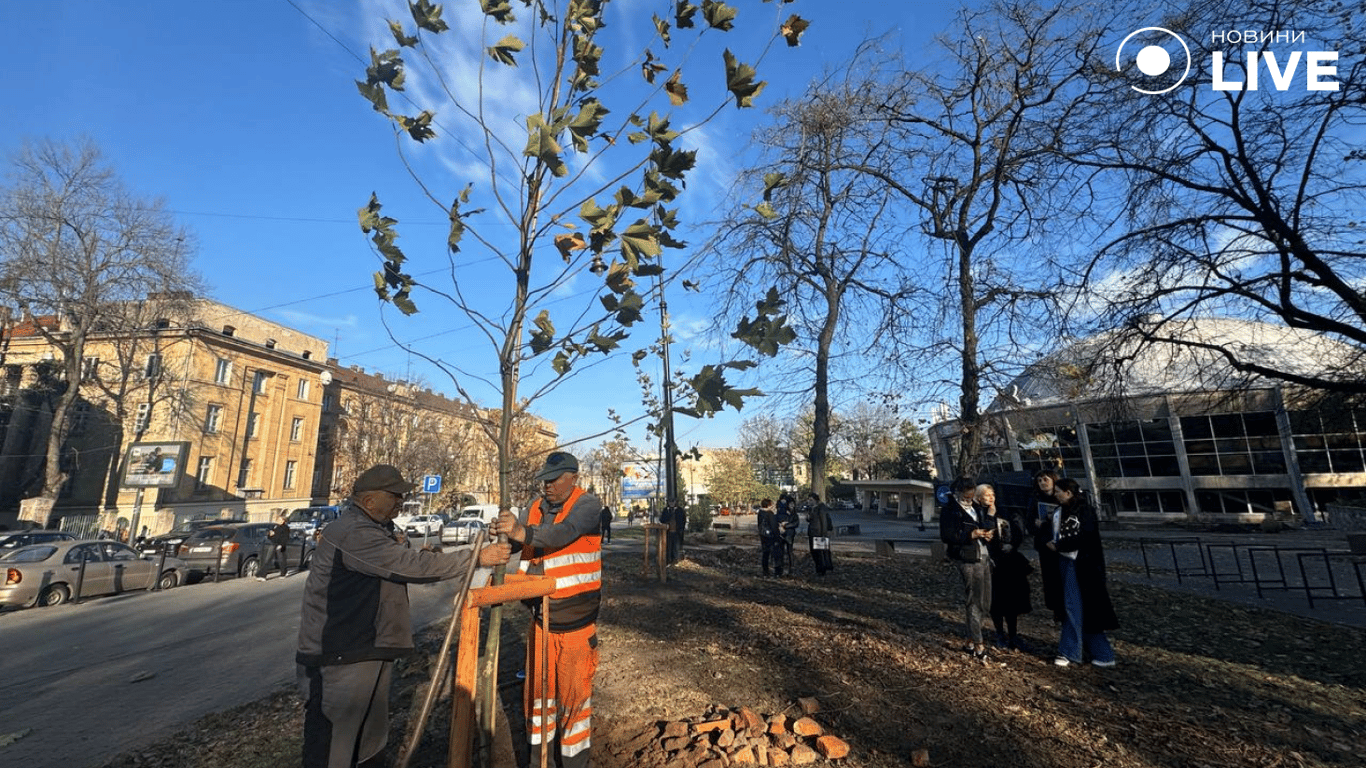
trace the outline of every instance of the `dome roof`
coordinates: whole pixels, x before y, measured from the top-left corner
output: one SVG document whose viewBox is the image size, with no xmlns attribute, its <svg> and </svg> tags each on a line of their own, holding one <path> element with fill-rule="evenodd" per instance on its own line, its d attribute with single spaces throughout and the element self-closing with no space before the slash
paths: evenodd
<svg viewBox="0 0 1366 768">
<path fill-rule="evenodd" d="M 1030 367 L 999 394 L 988 409 L 993 411 L 1107 397 L 1215 390 L 1271 383 L 1265 377 L 1236 371 L 1216 348 L 1228 350 L 1244 361 L 1260 363 L 1290 373 L 1320 376 L 1333 369 L 1349 370 L 1353 359 L 1360 365 L 1361 351 L 1320 333 L 1259 322 L 1226 318 L 1198 318 L 1163 322 L 1160 326 L 1145 320 L 1143 329 L 1161 337 L 1180 339 L 1199 346 L 1159 342 L 1143 342 L 1133 328 L 1105 332 L 1064 345 Z"/>
</svg>

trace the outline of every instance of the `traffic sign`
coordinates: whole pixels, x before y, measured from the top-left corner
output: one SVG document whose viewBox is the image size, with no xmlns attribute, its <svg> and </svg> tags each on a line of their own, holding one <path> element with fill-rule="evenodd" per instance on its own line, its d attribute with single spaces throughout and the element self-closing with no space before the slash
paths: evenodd
<svg viewBox="0 0 1366 768">
<path fill-rule="evenodd" d="M 936 499 L 941 505 L 947 503 L 952 497 L 952 489 L 950 484 L 941 484 L 936 487 Z"/>
<path fill-rule="evenodd" d="M 431 494 L 440 493 L 442 486 L 442 477 L 439 475 L 427 475 L 423 477 L 422 486 L 422 492 Z"/>
</svg>

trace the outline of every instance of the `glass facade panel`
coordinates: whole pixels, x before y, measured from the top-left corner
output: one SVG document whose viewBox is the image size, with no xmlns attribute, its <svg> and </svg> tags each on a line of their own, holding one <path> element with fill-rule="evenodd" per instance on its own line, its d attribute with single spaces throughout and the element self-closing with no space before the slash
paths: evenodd
<svg viewBox="0 0 1366 768">
<path fill-rule="evenodd" d="M 1298 462 L 1302 473 L 1324 473 L 1332 471 L 1326 451 L 1298 451 L 1297 456 Z"/>
<path fill-rule="evenodd" d="M 1362 451 L 1358 450 L 1333 450 L 1328 453 L 1333 472 L 1340 473 L 1366 472 L 1366 467 L 1363 463 Z"/>
<path fill-rule="evenodd" d="M 1254 473 L 1259 474 L 1284 474 L 1287 470 L 1284 455 L 1279 451 L 1260 451 L 1252 454 Z"/>
<path fill-rule="evenodd" d="M 1217 437 L 1244 437 L 1245 433 L 1241 414 L 1216 414 L 1209 417 L 1213 435 Z"/>
<path fill-rule="evenodd" d="M 1190 454 L 1188 457 L 1191 473 L 1193 475 L 1216 475 L 1220 474 L 1218 461 L 1216 456 L 1212 454 Z"/>
<path fill-rule="evenodd" d="M 1153 476 L 1169 476 L 1180 477 L 1180 470 L 1178 462 L 1175 456 L 1151 456 L 1149 460 L 1150 469 Z"/>
<path fill-rule="evenodd" d="M 1121 471 L 1124 477 L 1145 477 L 1150 476 L 1150 473 L 1146 457 L 1128 457 L 1121 458 L 1119 462 Z"/>
<path fill-rule="evenodd" d="M 1252 474 L 1251 457 L 1245 453 L 1221 453 L 1218 458 L 1223 475 L 1228 475 L 1235 474 L 1239 475 L 1244 474 Z"/>
</svg>

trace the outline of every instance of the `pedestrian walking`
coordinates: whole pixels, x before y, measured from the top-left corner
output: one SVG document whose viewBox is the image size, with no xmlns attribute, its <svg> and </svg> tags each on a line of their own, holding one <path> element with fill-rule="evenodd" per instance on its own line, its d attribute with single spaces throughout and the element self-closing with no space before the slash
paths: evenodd
<svg viewBox="0 0 1366 768">
<path fill-rule="evenodd" d="M 265 581 L 272 568 L 278 568 L 280 577 L 284 579 L 288 574 L 288 564 L 287 549 L 291 536 L 291 531 L 287 524 L 288 512 L 280 511 L 277 516 L 275 524 L 270 528 L 263 543 L 259 561 L 257 581 Z"/>
<path fill-rule="evenodd" d="M 600 533 L 603 543 L 610 543 L 612 536 L 611 526 L 614 518 L 614 515 L 610 507 L 604 506 L 600 516 Z"/>
</svg>

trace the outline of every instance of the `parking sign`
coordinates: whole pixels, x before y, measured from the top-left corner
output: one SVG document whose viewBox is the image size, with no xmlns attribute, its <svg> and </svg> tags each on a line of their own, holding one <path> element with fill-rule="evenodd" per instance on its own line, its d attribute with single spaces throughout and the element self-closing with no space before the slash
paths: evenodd
<svg viewBox="0 0 1366 768">
<path fill-rule="evenodd" d="M 423 477 L 422 488 L 422 492 L 434 494 L 441 492 L 442 482 L 442 477 L 438 475 L 427 475 Z"/>
</svg>

